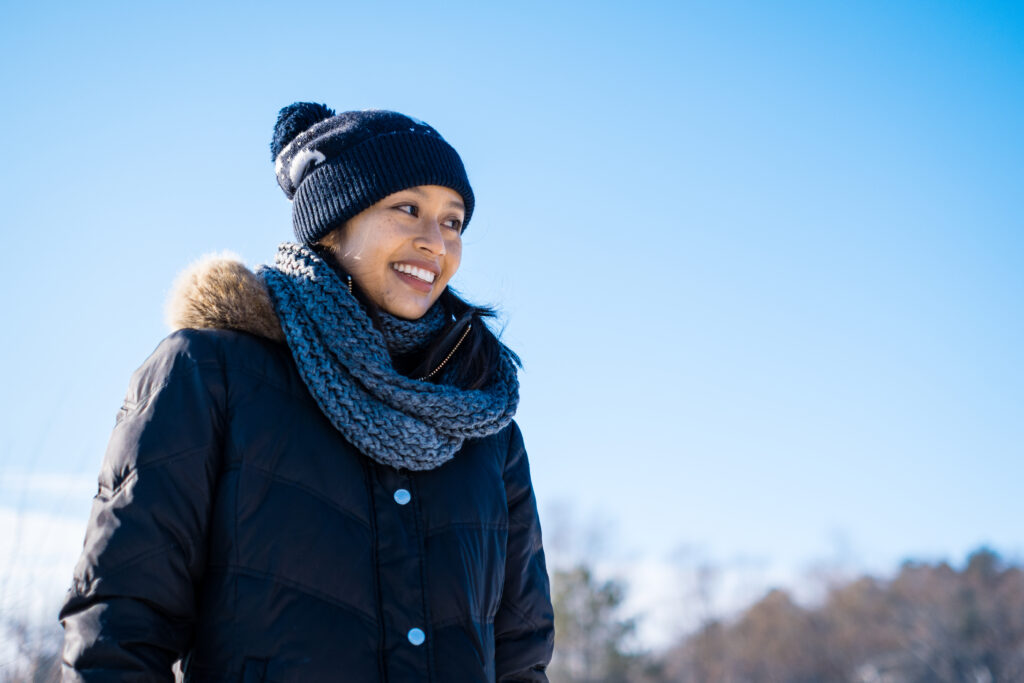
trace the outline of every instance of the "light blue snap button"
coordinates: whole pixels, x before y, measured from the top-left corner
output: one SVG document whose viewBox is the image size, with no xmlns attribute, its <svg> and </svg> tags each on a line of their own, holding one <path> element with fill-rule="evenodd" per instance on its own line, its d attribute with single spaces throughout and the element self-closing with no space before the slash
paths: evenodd
<svg viewBox="0 0 1024 683">
<path fill-rule="evenodd" d="M 394 494 L 394 500 L 400 505 L 405 505 L 409 503 L 411 499 L 411 495 L 409 491 L 403 488 L 397 489 Z"/>
<path fill-rule="evenodd" d="M 410 643 L 417 647 L 425 641 L 425 635 L 424 631 L 418 628 L 413 628 L 408 631 L 407 637 Z"/>
</svg>

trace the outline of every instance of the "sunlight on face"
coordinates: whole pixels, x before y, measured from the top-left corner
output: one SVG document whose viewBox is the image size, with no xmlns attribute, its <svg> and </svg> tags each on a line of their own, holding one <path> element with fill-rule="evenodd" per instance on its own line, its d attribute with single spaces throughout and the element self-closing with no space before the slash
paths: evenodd
<svg viewBox="0 0 1024 683">
<path fill-rule="evenodd" d="M 460 265 L 462 246 L 461 234 L 465 213 L 462 197 L 450 188 L 433 185 L 411 187 L 389 195 L 347 221 L 345 225 L 326 236 L 322 242 L 332 249 L 342 266 L 371 301 L 388 313 L 404 319 L 418 319 L 434 304 Z"/>
</svg>

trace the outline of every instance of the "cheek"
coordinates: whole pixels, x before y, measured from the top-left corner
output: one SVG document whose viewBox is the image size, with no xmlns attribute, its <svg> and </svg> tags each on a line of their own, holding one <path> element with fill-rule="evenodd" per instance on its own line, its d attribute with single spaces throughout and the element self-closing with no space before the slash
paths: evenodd
<svg viewBox="0 0 1024 683">
<path fill-rule="evenodd" d="M 339 258 L 346 270 L 354 275 L 368 275 L 387 265 L 390 245 L 393 240 L 387 226 L 381 226 L 374 230 L 354 230 L 338 246 Z"/>
<path fill-rule="evenodd" d="M 462 249 L 462 244 L 460 240 L 451 244 L 446 247 L 447 253 L 447 258 L 446 267 L 449 277 L 453 276 L 457 271 L 461 263 Z"/>
<path fill-rule="evenodd" d="M 354 220 L 349 222 L 338 245 L 338 252 L 343 264 L 356 264 L 364 270 L 387 260 L 387 254 L 394 250 L 397 244 L 401 242 L 400 226 L 396 225 L 394 221 L 385 218 L 376 220 Z"/>
</svg>

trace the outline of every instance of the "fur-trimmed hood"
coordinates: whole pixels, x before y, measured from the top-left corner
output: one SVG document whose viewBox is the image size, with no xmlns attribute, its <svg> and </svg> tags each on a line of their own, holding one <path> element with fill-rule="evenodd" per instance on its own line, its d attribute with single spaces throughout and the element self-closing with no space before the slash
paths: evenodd
<svg viewBox="0 0 1024 683">
<path fill-rule="evenodd" d="M 165 319 L 171 330 L 215 328 L 240 330 L 283 343 L 285 338 L 265 285 L 255 273 L 247 267 L 237 255 L 229 252 L 205 255 L 180 273 L 174 282 L 166 304 Z"/>
</svg>

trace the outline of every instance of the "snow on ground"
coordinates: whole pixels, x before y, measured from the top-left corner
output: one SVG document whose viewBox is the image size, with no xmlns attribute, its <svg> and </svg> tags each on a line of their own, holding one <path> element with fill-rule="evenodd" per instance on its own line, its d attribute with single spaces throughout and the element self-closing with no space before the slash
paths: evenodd
<svg viewBox="0 0 1024 683">
<path fill-rule="evenodd" d="M 23 618 L 30 621 L 47 616 L 55 621 L 58 608 L 70 583 L 75 564 L 81 551 L 87 518 L 76 519 L 39 512 L 0 508 L 0 601 L 0 613 L 6 618 Z"/>
<path fill-rule="evenodd" d="M 0 507 L 0 679 L 25 669 L 29 652 L 52 652 L 59 646 L 61 632 L 57 617 L 59 608 L 70 582 L 81 549 L 87 520 L 85 516 L 75 518 L 43 512 L 9 507 Z"/>
</svg>

